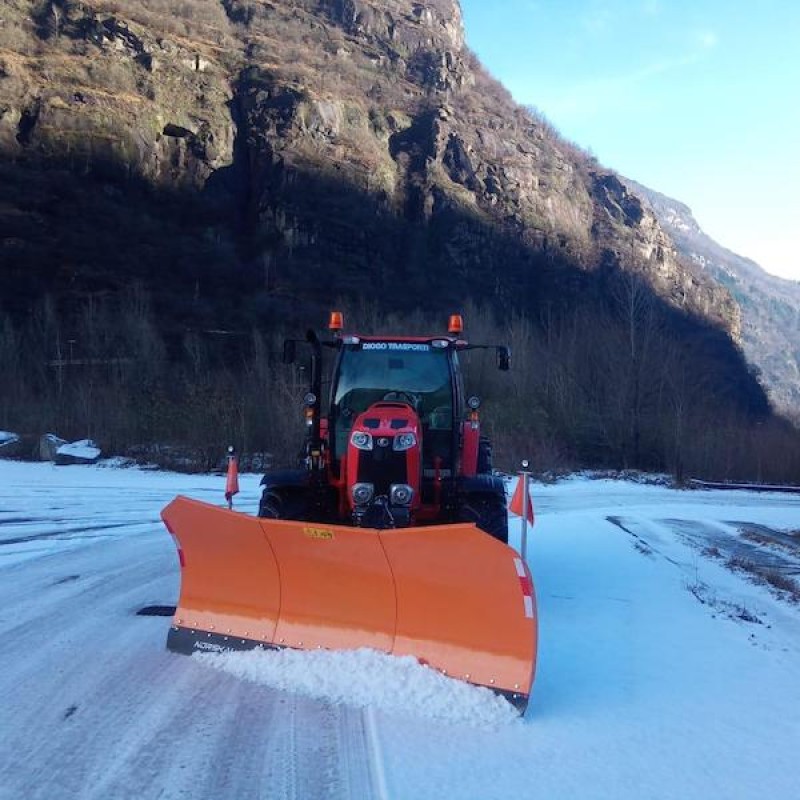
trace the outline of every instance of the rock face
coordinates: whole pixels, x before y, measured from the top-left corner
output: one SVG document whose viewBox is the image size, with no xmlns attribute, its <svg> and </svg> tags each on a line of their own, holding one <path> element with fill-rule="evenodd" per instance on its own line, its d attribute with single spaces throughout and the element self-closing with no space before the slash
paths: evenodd
<svg viewBox="0 0 800 800">
<path fill-rule="evenodd" d="M 305 319 L 336 292 L 348 297 L 369 290 L 412 307 L 423 296 L 451 306 L 472 295 L 506 308 L 555 301 L 595 286 L 598 276 L 625 271 L 640 275 L 666 305 L 739 336 L 739 311 L 728 292 L 685 265 L 655 215 L 617 176 L 599 166 L 514 102 L 466 49 L 460 8 L 456 0 L 223 0 L 173 4 L 160 0 L 10 1 L 0 24 L 0 291 L 8 309 L 21 314 L 48 290 L 66 298 L 108 293 L 135 282 L 158 288 L 162 309 L 178 322 L 258 321 L 271 314 Z"/>
<path fill-rule="evenodd" d="M 759 369 L 762 381 L 775 405 L 796 415 L 800 414 L 800 283 L 782 279 L 768 274 L 759 265 L 724 248 L 704 233 L 686 205 L 627 179 L 627 183 L 644 199 L 678 248 L 701 278 L 710 277 L 728 290 L 741 308 L 742 324 L 742 344 L 749 361 Z"/>
<path fill-rule="evenodd" d="M 41 436 L 39 440 L 38 450 L 39 460 L 46 461 L 55 462 L 59 448 L 68 444 L 67 441 L 50 432 Z"/>
</svg>

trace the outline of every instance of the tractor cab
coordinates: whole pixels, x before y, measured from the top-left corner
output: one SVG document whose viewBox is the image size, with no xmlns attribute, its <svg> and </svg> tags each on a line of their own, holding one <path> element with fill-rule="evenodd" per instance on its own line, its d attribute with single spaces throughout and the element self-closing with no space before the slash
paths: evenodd
<svg viewBox="0 0 800 800">
<path fill-rule="evenodd" d="M 423 469 L 433 470 L 438 462 L 440 469 L 452 471 L 456 468 L 457 444 L 457 422 L 463 414 L 463 389 L 458 363 L 455 339 L 409 340 L 350 337 L 343 339 L 334 373 L 328 422 L 331 433 L 329 445 L 332 469 L 337 473 L 342 457 L 346 454 L 351 431 L 356 418 L 375 404 L 387 403 L 405 405 L 417 416 L 421 437 L 421 452 Z"/>
</svg>

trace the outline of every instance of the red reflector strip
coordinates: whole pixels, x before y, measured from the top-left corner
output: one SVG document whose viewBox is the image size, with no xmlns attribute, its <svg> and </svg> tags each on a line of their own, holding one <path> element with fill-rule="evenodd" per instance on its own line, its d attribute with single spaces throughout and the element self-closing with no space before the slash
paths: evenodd
<svg viewBox="0 0 800 800">
<path fill-rule="evenodd" d="M 515 557 L 515 565 L 523 596 L 524 610 L 526 618 L 532 619 L 534 616 L 533 591 L 532 581 L 528 574 L 527 570 L 521 559 Z"/>
</svg>

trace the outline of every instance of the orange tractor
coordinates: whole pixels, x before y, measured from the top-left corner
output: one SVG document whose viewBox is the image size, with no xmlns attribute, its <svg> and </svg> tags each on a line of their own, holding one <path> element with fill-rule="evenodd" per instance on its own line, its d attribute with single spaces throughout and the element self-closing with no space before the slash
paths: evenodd
<svg viewBox="0 0 800 800">
<path fill-rule="evenodd" d="M 528 568 L 508 543 L 508 523 L 503 480 L 492 473 L 490 443 L 480 435 L 479 399 L 465 396 L 458 354 L 475 349 L 494 349 L 500 370 L 509 370 L 510 356 L 507 347 L 470 344 L 462 338 L 461 317 L 451 317 L 448 334 L 424 337 L 366 336 L 343 333 L 340 313 L 331 316 L 332 339 L 323 341 L 311 330 L 304 341 L 310 348 L 310 388 L 303 401 L 306 439 L 301 468 L 267 473 L 257 518 L 178 497 L 164 510 L 163 519 L 177 541 L 182 569 L 181 594 L 167 646 L 179 652 L 274 647 L 347 649 L 365 646 L 396 655 L 410 655 L 450 676 L 490 688 L 525 711 L 535 670 L 537 631 L 535 596 Z M 322 416 L 322 362 L 326 348 L 334 357 L 327 414 Z M 295 362 L 298 341 L 289 339 L 284 346 L 284 362 Z"/>
</svg>

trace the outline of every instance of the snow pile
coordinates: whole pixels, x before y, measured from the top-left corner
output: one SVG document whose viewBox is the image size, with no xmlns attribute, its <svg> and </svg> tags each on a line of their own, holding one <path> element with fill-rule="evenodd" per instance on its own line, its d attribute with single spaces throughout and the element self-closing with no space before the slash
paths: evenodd
<svg viewBox="0 0 800 800">
<path fill-rule="evenodd" d="M 22 455 L 24 448 L 23 442 L 20 436 L 16 433 L 5 431 L 0 431 L 0 458 L 17 458 Z"/>
<path fill-rule="evenodd" d="M 72 443 L 64 444 L 58 447 L 56 451 L 56 463 L 93 463 L 99 459 L 101 451 L 94 441 L 88 439 L 84 439 Z"/>
<path fill-rule="evenodd" d="M 192 658 L 242 679 L 281 690 L 337 704 L 366 708 L 461 725 L 493 728 L 516 723 L 520 718 L 510 704 L 486 688 L 473 686 L 447 677 L 433 669 L 422 666 L 412 656 L 394 657 L 366 648 L 349 651 L 258 650 L 218 653 L 196 653 Z"/>
<path fill-rule="evenodd" d="M 103 469 L 134 469 L 140 467 L 134 459 L 124 456 L 113 456 L 97 462 L 96 467 Z M 157 469 L 157 467 L 147 467 L 150 469 Z"/>
</svg>

